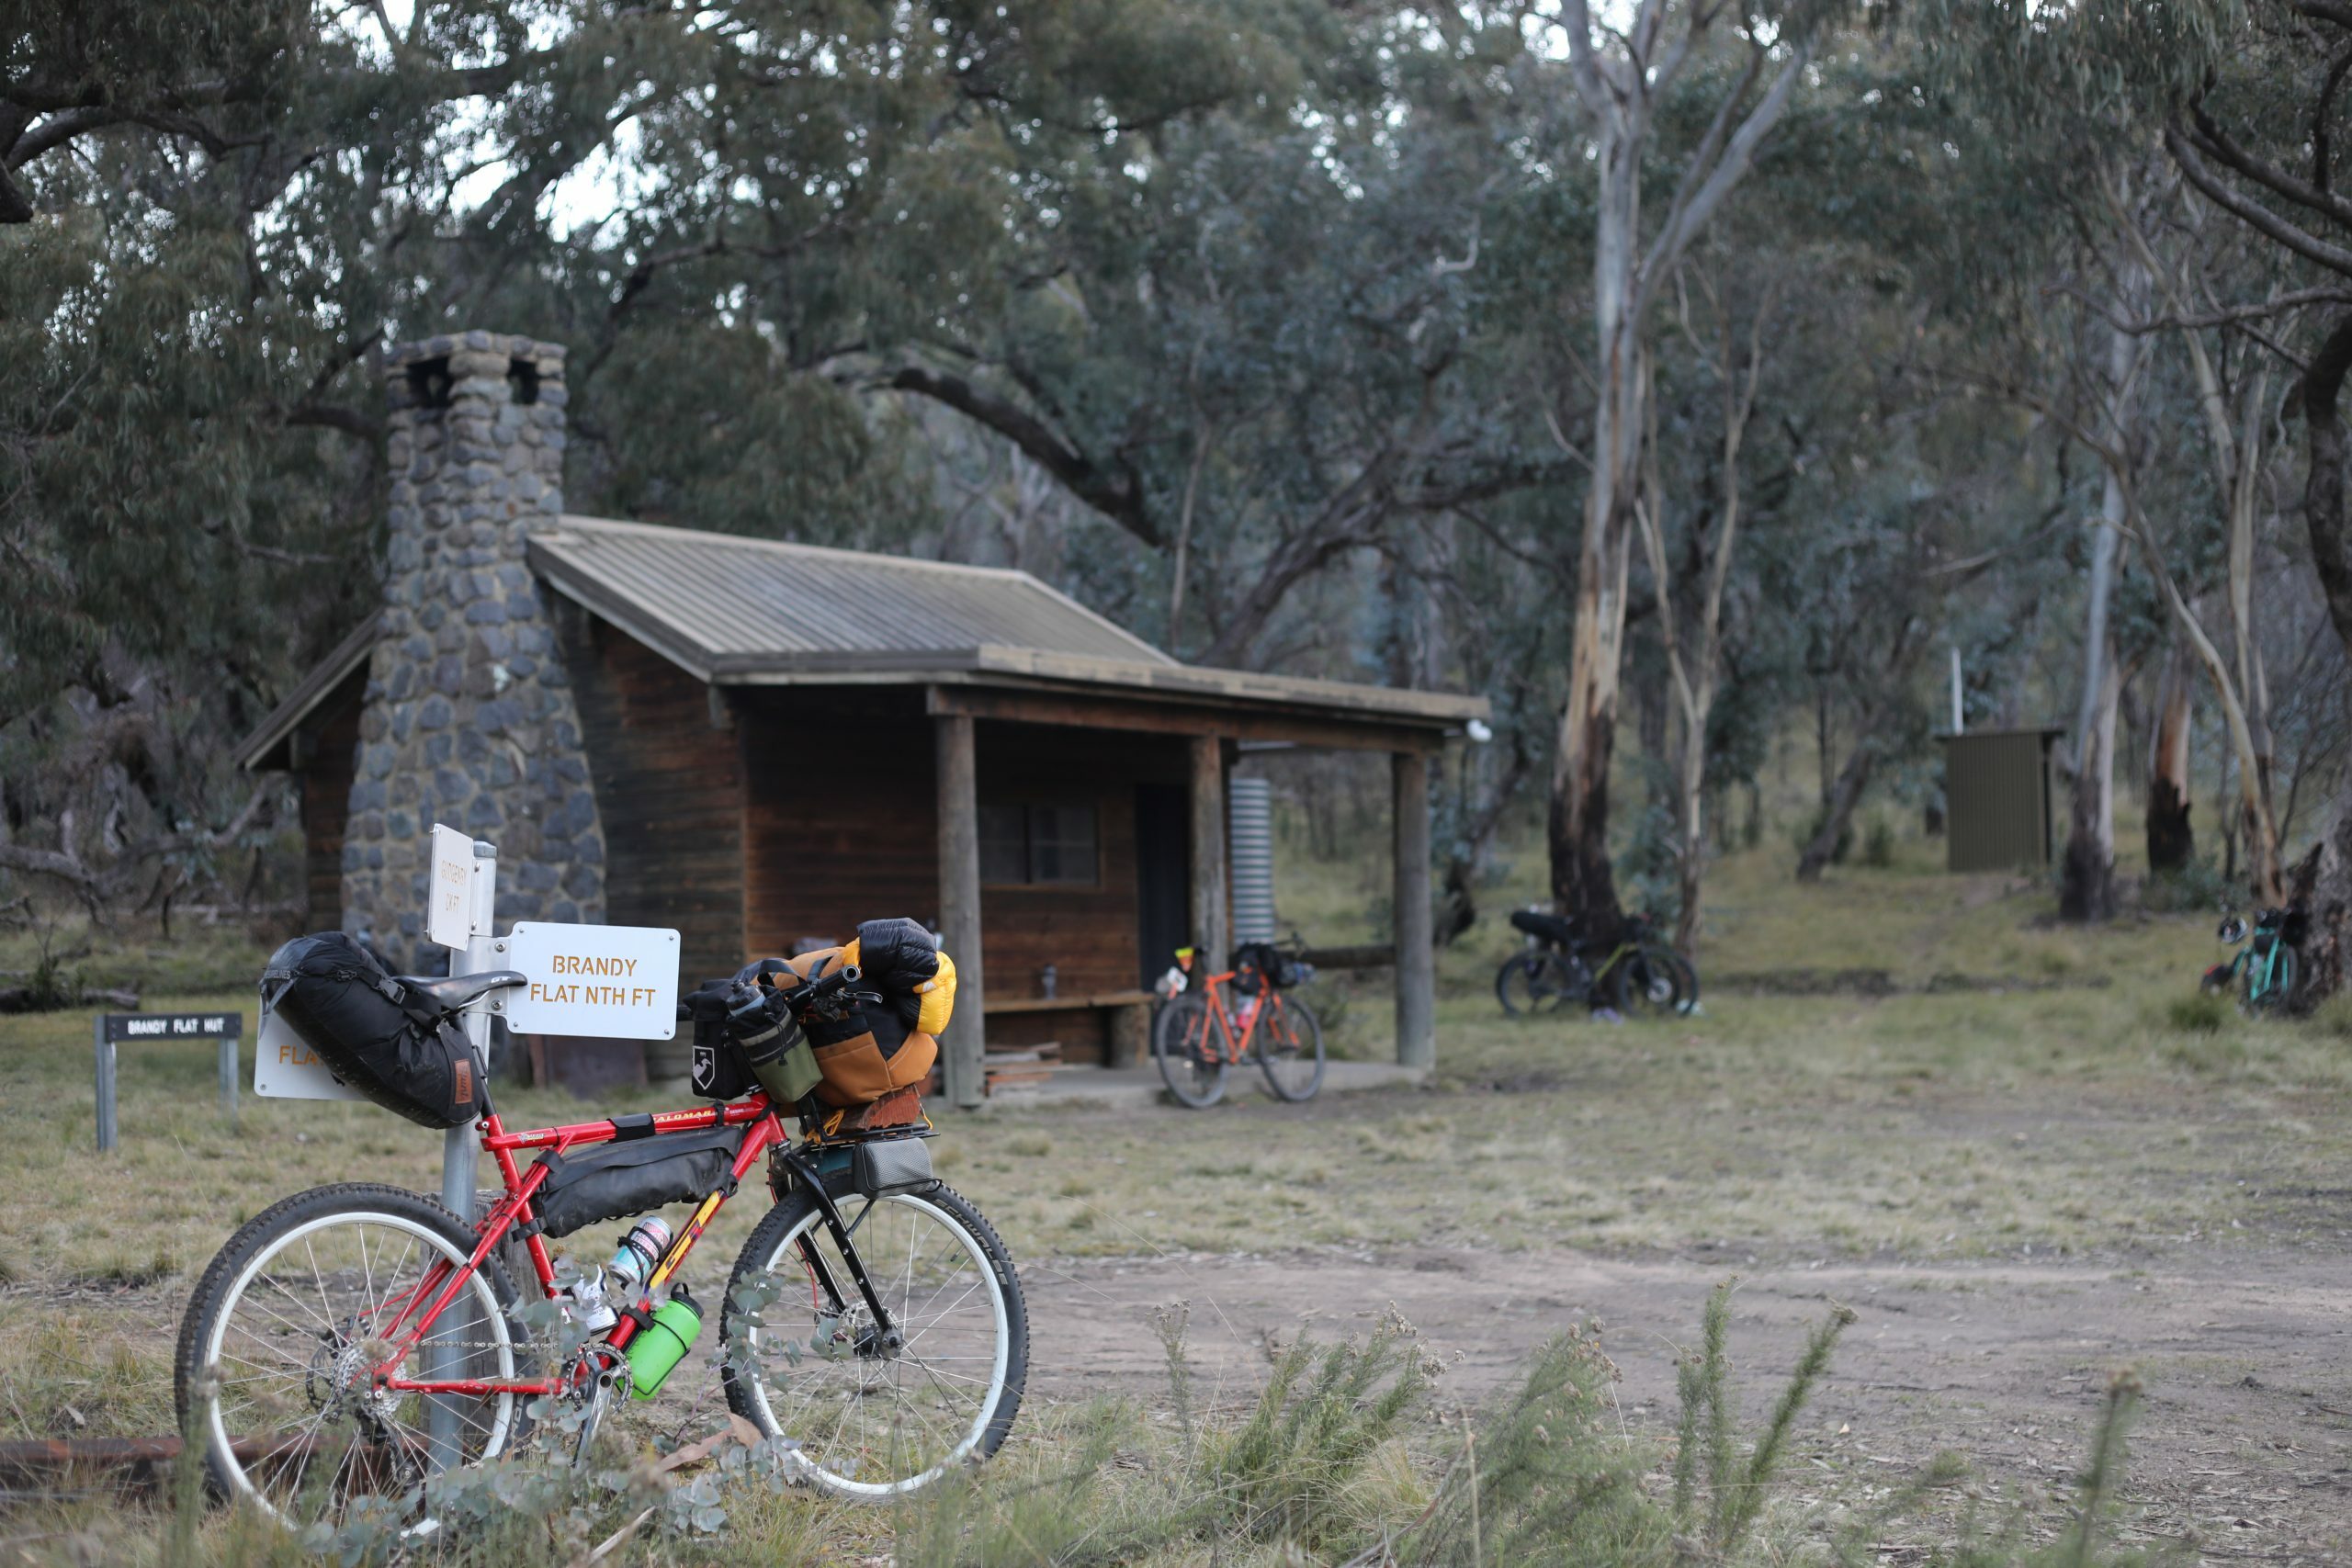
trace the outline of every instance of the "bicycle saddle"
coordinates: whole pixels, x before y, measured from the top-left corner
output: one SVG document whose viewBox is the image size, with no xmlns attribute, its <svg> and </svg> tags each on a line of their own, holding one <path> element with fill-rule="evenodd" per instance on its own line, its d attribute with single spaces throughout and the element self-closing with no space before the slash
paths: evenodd
<svg viewBox="0 0 2352 1568">
<path fill-rule="evenodd" d="M 1573 924 L 1562 917 L 1537 911 L 1514 910 L 1510 913 L 1510 923 L 1516 929 L 1543 940 L 1564 945 L 1573 944 L 1576 935 Z"/>
<path fill-rule="evenodd" d="M 446 1010 L 454 1010 L 468 1005 L 491 990 L 528 984 L 528 976 L 514 971 L 491 971 L 472 975 L 443 977 L 391 976 L 395 983 L 419 994 Z"/>
</svg>

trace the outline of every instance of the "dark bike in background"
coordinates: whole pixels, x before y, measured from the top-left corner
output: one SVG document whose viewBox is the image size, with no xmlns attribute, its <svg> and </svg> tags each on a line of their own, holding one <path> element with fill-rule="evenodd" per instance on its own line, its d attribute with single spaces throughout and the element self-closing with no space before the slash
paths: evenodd
<svg viewBox="0 0 2352 1568">
<path fill-rule="evenodd" d="M 1699 982 L 1695 968 L 1659 936 L 1655 920 L 1645 913 L 1627 916 L 1618 943 L 1605 953 L 1579 940 L 1571 922 L 1561 917 L 1538 910 L 1514 910 L 1510 922 L 1528 938 L 1527 945 L 1502 963 L 1494 980 L 1498 998 L 1508 1016 L 1531 1016 L 1560 1010 L 1574 1003 L 1596 1010 L 1612 1008 L 1626 1019 L 1686 1015 L 1698 1008 Z"/>
</svg>

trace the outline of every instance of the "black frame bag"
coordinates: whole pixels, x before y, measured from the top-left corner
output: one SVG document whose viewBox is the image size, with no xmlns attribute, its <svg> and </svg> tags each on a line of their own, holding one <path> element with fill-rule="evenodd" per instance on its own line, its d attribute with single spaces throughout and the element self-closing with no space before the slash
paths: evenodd
<svg viewBox="0 0 2352 1568">
<path fill-rule="evenodd" d="M 446 1130 L 473 1122 L 483 1111 L 483 1071 L 457 1015 L 392 979 L 368 951 L 345 932 L 330 931 L 297 938 L 273 953 L 261 977 L 265 1010 L 275 1011 L 320 1057 L 337 1079 L 375 1103 L 428 1129 Z"/>
<path fill-rule="evenodd" d="M 598 1221 L 641 1213 L 674 1203 L 699 1200 L 716 1190 L 732 1190 L 731 1166 L 745 1133 L 741 1127 L 722 1127 L 598 1145 L 573 1155 L 548 1154 L 540 1159 L 550 1169 L 548 1179 L 531 1201 L 547 1235 L 562 1236 Z"/>
</svg>

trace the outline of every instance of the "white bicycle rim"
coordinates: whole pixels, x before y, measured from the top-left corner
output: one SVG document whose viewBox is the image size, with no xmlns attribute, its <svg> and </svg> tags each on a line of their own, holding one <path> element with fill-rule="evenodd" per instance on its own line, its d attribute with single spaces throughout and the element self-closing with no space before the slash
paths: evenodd
<svg viewBox="0 0 2352 1568">
<path fill-rule="evenodd" d="M 808 1479 L 825 1491 L 846 1496 L 880 1498 L 913 1493 L 967 1459 L 977 1450 L 1004 1393 L 1011 1348 L 1010 1318 L 1001 1280 L 978 1241 L 954 1213 L 916 1194 L 899 1194 L 876 1201 L 864 1216 L 845 1212 L 844 1218 L 858 1224 L 852 1241 L 862 1242 L 873 1216 L 897 1205 L 905 1207 L 956 1243 L 973 1277 L 967 1288 L 958 1274 L 953 1297 L 925 1322 L 922 1315 L 949 1292 L 946 1282 L 931 1289 L 927 1300 L 913 1300 L 918 1288 L 916 1266 L 926 1260 L 910 1234 L 907 1261 L 899 1268 L 859 1245 L 876 1293 L 908 1338 L 902 1353 L 890 1359 L 785 1362 L 781 1376 L 814 1383 L 827 1368 L 893 1368 L 892 1395 L 904 1404 L 900 1382 L 908 1367 L 920 1368 L 935 1389 L 956 1384 L 978 1387 L 976 1411 L 951 1450 L 914 1475 L 882 1483 L 860 1481 L 829 1467 L 827 1461 L 837 1451 L 846 1416 L 819 1451 L 789 1418 L 814 1408 L 814 1393 L 781 1416 L 771 1402 L 770 1361 L 780 1355 L 761 1350 L 763 1328 L 747 1325 L 744 1333 L 759 1367 L 748 1381 L 749 1395 L 770 1431 L 800 1442 Z M 820 1212 L 811 1206 L 759 1267 L 789 1289 L 763 1311 L 773 1331 L 792 1337 L 783 1322 L 798 1327 L 803 1315 L 786 1303 L 809 1277 L 796 1246 L 799 1238 L 816 1229 L 820 1236 L 820 1254 L 839 1272 L 838 1254 L 831 1251 Z M 952 1348 L 925 1356 L 915 1352 L 920 1340 L 975 1292 L 982 1293 L 993 1334 L 985 1380 L 969 1375 L 978 1359 Z M 835 1281 L 854 1303 L 857 1301 L 854 1281 L 843 1275 Z M 860 1405 L 860 1432 L 868 1431 L 862 1411 L 865 1388 L 849 1392 Z"/>
<path fill-rule="evenodd" d="M 380 1227 L 404 1235 L 456 1267 L 463 1267 L 469 1257 L 434 1230 L 414 1220 L 373 1210 L 347 1210 L 306 1221 L 247 1262 L 221 1297 L 204 1345 L 202 1373 L 214 1383 L 226 1353 L 225 1341 L 235 1308 L 265 1269 L 291 1247 L 324 1229 L 354 1224 Z M 296 1523 L 257 1489 L 246 1469 L 234 1456 L 232 1437 L 227 1430 L 218 1386 L 206 1394 L 207 1426 L 214 1452 L 233 1476 L 237 1495 L 283 1522 Z M 496 1378 L 508 1381 L 514 1377 L 514 1348 L 504 1313 L 486 1276 L 477 1270 L 468 1280 L 477 1313 L 489 1332 L 497 1358 Z M 514 1394 L 504 1393 L 492 1401 L 494 1415 L 474 1463 L 502 1452 L 513 1429 Z M 334 1327 L 331 1306 L 324 1314 L 309 1308 L 325 1328 Z M 388 1264 L 387 1285 L 406 1257 Z M 445 1321 L 461 1310 L 455 1300 L 442 1316 Z M 299 1496 L 302 1472 L 297 1469 L 293 1494 Z M 312 1424 L 312 1431 L 322 1428 L 324 1411 Z"/>
</svg>

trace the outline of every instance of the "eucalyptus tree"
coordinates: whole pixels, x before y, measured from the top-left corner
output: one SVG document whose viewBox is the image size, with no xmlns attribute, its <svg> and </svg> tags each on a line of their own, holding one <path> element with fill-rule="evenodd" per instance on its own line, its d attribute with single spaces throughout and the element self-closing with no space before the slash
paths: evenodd
<svg viewBox="0 0 2352 1568">
<path fill-rule="evenodd" d="M 1585 477 L 1571 663 L 1552 765 L 1548 825 L 1553 895 L 1561 911 L 1595 939 L 1607 940 L 1621 920 L 1609 849 L 1609 783 L 1625 640 L 1628 578 L 1637 545 L 1643 440 L 1652 400 L 1653 312 L 1679 262 L 1738 186 L 1795 97 L 1829 17 L 1826 6 L 1740 9 L 1715 0 L 1638 0 L 1622 28 L 1580 0 L 1565 0 L 1541 21 L 1558 34 L 1569 61 L 1569 80 L 1585 116 L 1581 145 L 1562 150 L 1571 169 L 1589 151 L 1593 182 L 1590 406 L 1577 451 Z M 1682 152 L 1662 217 L 1646 225 L 1643 209 L 1645 165 L 1660 156 L 1661 109 L 1686 94 L 1701 128 Z"/>
</svg>

